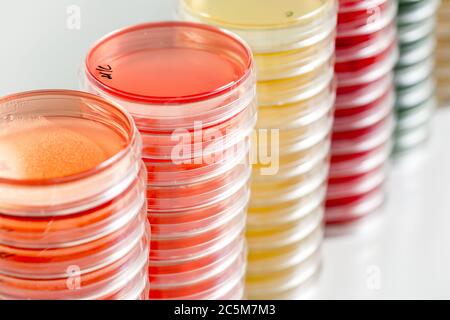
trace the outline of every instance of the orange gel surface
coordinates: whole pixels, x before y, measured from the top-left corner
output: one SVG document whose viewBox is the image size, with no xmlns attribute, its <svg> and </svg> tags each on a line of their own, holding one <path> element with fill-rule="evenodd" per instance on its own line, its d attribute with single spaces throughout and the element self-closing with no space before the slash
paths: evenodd
<svg viewBox="0 0 450 320">
<path fill-rule="evenodd" d="M 34 119 L 15 119 L 1 124 L 0 135 L 0 177 L 14 179 L 39 180 L 61 178 L 83 173 L 96 167 L 116 154 L 125 147 L 126 141 L 118 132 L 98 122 L 87 119 L 63 117 L 42 117 Z"/>
</svg>

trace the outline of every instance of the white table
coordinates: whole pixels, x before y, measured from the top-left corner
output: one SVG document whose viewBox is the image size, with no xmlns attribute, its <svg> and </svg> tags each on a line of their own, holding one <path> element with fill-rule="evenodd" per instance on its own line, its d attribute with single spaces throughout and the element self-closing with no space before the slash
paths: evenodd
<svg viewBox="0 0 450 320">
<path fill-rule="evenodd" d="M 324 265 L 314 298 L 335 299 L 450 299 L 450 109 L 440 109 L 435 115 L 432 124 L 432 138 L 426 147 L 392 164 L 390 179 L 388 183 L 388 201 L 380 214 L 347 231 L 341 231 L 345 235 L 330 237 L 324 243 Z"/>
</svg>

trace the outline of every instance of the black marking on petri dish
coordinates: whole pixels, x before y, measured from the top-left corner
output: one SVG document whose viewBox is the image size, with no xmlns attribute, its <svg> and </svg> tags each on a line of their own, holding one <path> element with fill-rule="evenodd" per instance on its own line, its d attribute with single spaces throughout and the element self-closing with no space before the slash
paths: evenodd
<svg viewBox="0 0 450 320">
<path fill-rule="evenodd" d="M 109 65 L 104 66 L 98 65 L 100 66 L 97 66 L 96 70 L 99 71 L 100 76 L 107 79 L 112 80 L 112 76 L 113 72 L 112 67 Z"/>
<path fill-rule="evenodd" d="M 288 11 L 285 13 L 286 17 L 290 18 L 294 16 L 294 12 L 292 11 Z"/>
</svg>

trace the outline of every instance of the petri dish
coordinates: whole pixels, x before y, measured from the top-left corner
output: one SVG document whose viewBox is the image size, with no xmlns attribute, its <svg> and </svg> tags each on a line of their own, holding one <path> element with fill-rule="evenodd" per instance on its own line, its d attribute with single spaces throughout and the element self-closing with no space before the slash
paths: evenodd
<svg viewBox="0 0 450 320">
<path fill-rule="evenodd" d="M 318 42 L 333 32 L 336 19 L 335 15 L 337 4 L 335 0 L 316 0 L 305 2 L 301 2 L 293 0 L 284 0 L 280 1 L 272 0 L 265 1 L 263 6 L 258 0 L 241 1 L 235 0 L 228 1 L 224 0 L 207 1 L 203 0 L 181 0 L 179 13 L 183 19 L 207 23 L 225 28 L 243 37 L 250 45 L 256 53 L 275 52 L 305 47 Z"/>
<path fill-rule="evenodd" d="M 242 288 L 242 279 L 246 262 L 244 246 L 235 244 L 242 241 L 249 195 L 249 179 L 251 172 L 249 157 L 252 130 L 256 122 L 256 80 L 252 53 L 246 44 L 233 34 L 216 28 L 196 23 L 180 22 L 145 23 L 123 29 L 106 36 L 93 46 L 86 59 L 84 85 L 88 91 L 118 102 L 132 114 L 143 139 L 143 159 L 148 171 L 147 197 L 148 215 L 154 236 L 151 241 L 149 277 L 150 281 L 149 296 L 153 299 L 210 299 L 228 296 L 237 297 Z M 231 251 L 238 257 L 224 259 Z M 174 139 L 174 134 L 181 139 Z"/>
<path fill-rule="evenodd" d="M 142 144 L 133 120 L 122 108 L 99 97 L 77 91 L 61 90 L 43 90 L 16 94 L 0 99 L 0 147 L 2 151 L 1 161 L 4 166 L 0 173 L 0 250 L 5 253 L 1 258 L 0 277 L 0 299 L 117 299 L 131 294 L 137 287 L 145 287 L 148 283 L 147 275 L 149 232 L 145 200 L 146 176 L 145 168 L 140 161 Z M 81 290 L 73 290 L 68 284 L 74 276 L 70 268 L 74 267 Z M 127 275 L 122 272 L 127 267 L 131 270 Z"/>
</svg>

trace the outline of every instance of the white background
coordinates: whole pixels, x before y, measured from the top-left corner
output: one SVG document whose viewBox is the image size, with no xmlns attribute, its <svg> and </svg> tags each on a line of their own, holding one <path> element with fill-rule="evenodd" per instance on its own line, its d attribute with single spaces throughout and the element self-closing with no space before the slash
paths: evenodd
<svg viewBox="0 0 450 320">
<path fill-rule="evenodd" d="M 450 139 L 450 111 L 439 111 L 433 122 L 433 138 L 427 148 L 393 165 L 391 178 L 388 185 L 389 198 L 385 208 L 379 215 L 347 231 L 339 230 L 344 235 L 327 238 L 324 247 L 324 264 L 323 271 L 315 290 L 310 292 L 310 297 L 334 299 L 343 298 L 357 299 L 372 298 L 450 298 Z M 0 95 L 26 90 L 46 88 L 78 88 L 78 71 L 89 48 L 95 40 L 117 28 L 140 22 L 170 19 L 174 18 L 173 0 L 71 0 L 22 0 L 6 1 L 2 0 L 0 6 Z M 67 28 L 67 9 L 71 4 L 81 8 L 81 27 L 78 31 Z"/>
<path fill-rule="evenodd" d="M 0 0 L 0 95 L 4 95 L 19 91 L 54 88 L 78 89 L 78 73 L 85 57 L 91 45 L 102 36 L 117 29 L 128 25 L 150 21 L 173 19 L 175 15 L 173 7 L 175 0 L 16 0 L 12 1 Z M 71 15 L 66 12 L 71 5 L 79 6 L 81 14 L 80 30 L 67 28 Z"/>
</svg>

